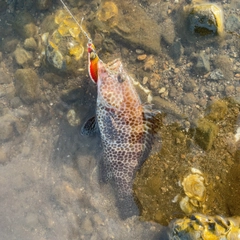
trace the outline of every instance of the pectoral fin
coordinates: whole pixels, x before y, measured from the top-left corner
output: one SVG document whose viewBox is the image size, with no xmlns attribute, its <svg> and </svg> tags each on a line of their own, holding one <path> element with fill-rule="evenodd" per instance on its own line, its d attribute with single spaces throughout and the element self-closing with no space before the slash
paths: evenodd
<svg viewBox="0 0 240 240">
<path fill-rule="evenodd" d="M 92 117 L 85 122 L 81 129 L 81 135 L 90 136 L 94 134 L 97 130 L 98 129 L 97 125 L 96 116 L 94 116 Z"/>
</svg>

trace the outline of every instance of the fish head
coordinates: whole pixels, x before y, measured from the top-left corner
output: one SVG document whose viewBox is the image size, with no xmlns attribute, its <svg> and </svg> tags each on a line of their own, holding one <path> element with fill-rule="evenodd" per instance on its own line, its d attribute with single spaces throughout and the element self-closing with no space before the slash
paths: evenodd
<svg viewBox="0 0 240 240">
<path fill-rule="evenodd" d="M 103 102 L 101 102 L 101 103 L 113 108 L 118 108 L 118 109 L 123 106 L 125 97 L 128 92 L 129 82 L 129 77 L 126 73 L 123 68 L 122 61 L 121 63 L 120 59 L 115 59 L 115 60 L 107 64 L 106 64 L 101 61 L 98 62 L 98 83 L 97 81 L 98 89 L 98 100 Z"/>
</svg>

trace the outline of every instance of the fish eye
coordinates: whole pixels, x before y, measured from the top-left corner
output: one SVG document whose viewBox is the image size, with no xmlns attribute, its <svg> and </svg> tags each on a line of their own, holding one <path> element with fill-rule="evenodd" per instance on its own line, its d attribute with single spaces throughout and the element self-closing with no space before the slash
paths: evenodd
<svg viewBox="0 0 240 240">
<path fill-rule="evenodd" d="M 118 74 L 117 77 L 118 82 L 121 83 L 125 80 L 120 76 L 122 75 Z"/>
</svg>

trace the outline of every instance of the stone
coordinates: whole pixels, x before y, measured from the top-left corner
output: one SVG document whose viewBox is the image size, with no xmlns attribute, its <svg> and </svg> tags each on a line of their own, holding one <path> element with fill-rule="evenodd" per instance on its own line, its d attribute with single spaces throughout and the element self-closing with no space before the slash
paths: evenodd
<svg viewBox="0 0 240 240">
<path fill-rule="evenodd" d="M 89 218 L 85 218 L 82 223 L 81 226 L 82 231 L 86 234 L 91 234 L 93 231 L 93 226 L 91 220 Z"/>
<path fill-rule="evenodd" d="M 174 59 L 172 60 L 178 61 L 179 61 L 179 60 L 182 56 L 184 52 L 184 49 L 180 41 L 175 41 L 169 48 L 170 50 L 169 52 L 170 56 Z"/>
<path fill-rule="evenodd" d="M 118 41 L 122 42 L 126 44 L 130 44 L 134 48 L 140 48 L 148 52 L 152 53 L 157 54 L 161 53 L 161 47 L 160 43 L 161 39 L 161 27 L 156 21 L 149 17 L 146 11 L 141 7 L 137 5 L 133 4 L 129 1 L 122 1 L 121 4 L 116 4 L 116 7 L 113 7 L 111 2 L 106 2 L 101 5 L 98 9 L 95 20 L 93 22 L 94 26 L 99 30 L 97 31 L 109 32 L 111 37 Z M 139 16 L 141 16 L 141 21 L 139 21 Z M 104 6 L 108 3 L 108 7 Z M 124 12 L 128 12 L 128 14 L 124 14 Z M 135 37 L 140 36 L 142 37 Z"/>
<path fill-rule="evenodd" d="M 201 36 L 222 35 L 224 27 L 222 10 L 217 4 L 209 3 L 205 3 L 189 5 L 188 5 L 184 8 L 187 15 L 187 23 L 189 30 L 191 33 L 196 35 L 197 36 Z"/>
<path fill-rule="evenodd" d="M 224 79 L 224 76 L 221 70 L 222 69 L 216 69 L 211 72 L 210 73 L 208 78 L 211 80 L 216 80 L 214 81 Z"/>
<path fill-rule="evenodd" d="M 204 74 L 210 71 L 210 64 L 208 55 L 203 51 L 201 51 L 198 56 L 197 58 L 197 62 L 195 66 L 195 68 L 196 72 L 200 74 Z"/>
<path fill-rule="evenodd" d="M 219 129 L 217 125 L 204 118 L 198 121 L 196 129 L 195 138 L 196 143 L 204 150 L 209 150 L 211 149 L 215 139 L 216 139 Z"/>
<path fill-rule="evenodd" d="M 32 53 L 27 51 L 24 49 L 20 47 L 16 47 L 18 48 L 14 51 L 14 56 L 17 63 L 18 64 L 21 66 L 25 67 L 32 61 L 33 57 Z"/>
<path fill-rule="evenodd" d="M 15 97 L 11 99 L 10 104 L 12 108 L 17 108 L 21 106 L 22 104 L 22 102 L 20 98 L 19 97 Z"/>
<path fill-rule="evenodd" d="M 181 114 L 180 110 L 177 105 L 162 98 L 158 96 L 154 97 L 153 96 L 153 100 L 152 102 L 156 108 L 156 109 L 160 109 L 162 112 L 167 114 L 174 115 L 174 116 L 182 118 L 182 114 Z"/>
<path fill-rule="evenodd" d="M 34 23 L 34 19 L 30 13 L 26 11 L 21 12 L 20 10 L 17 15 L 15 19 L 15 22 L 13 23 L 13 27 L 19 35 L 25 39 L 25 38 L 29 38 L 34 36 L 37 32 L 37 28 L 35 24 Z"/>
<path fill-rule="evenodd" d="M 79 117 L 77 115 L 76 111 L 74 109 L 70 109 L 67 114 L 67 119 L 69 124 L 74 127 L 79 125 L 81 121 Z"/>
<path fill-rule="evenodd" d="M 182 103 L 185 105 L 189 105 L 193 104 L 197 102 L 197 100 L 194 94 L 192 93 L 186 93 L 182 98 Z"/>
<path fill-rule="evenodd" d="M 24 48 L 27 50 L 36 50 L 37 48 L 37 44 L 34 38 L 32 37 L 30 38 L 25 39 L 24 44 Z"/>
<path fill-rule="evenodd" d="M 9 159 L 6 152 L 3 148 L 0 148 L 0 164 L 5 164 Z"/>
<path fill-rule="evenodd" d="M 228 86 L 225 87 L 225 92 L 226 96 L 231 97 L 235 94 L 235 87 L 232 85 Z"/>
<path fill-rule="evenodd" d="M 41 11 L 46 10 L 47 10 L 51 7 L 52 3 L 52 0 L 37 0 L 37 9 Z"/>
<path fill-rule="evenodd" d="M 155 63 L 155 60 L 153 56 L 151 55 L 149 56 L 145 59 L 144 68 L 143 66 L 144 71 L 152 71 Z"/>
<path fill-rule="evenodd" d="M 186 79 L 186 80 L 183 85 L 183 89 L 187 92 L 193 92 L 197 85 L 196 84 L 194 80 L 190 79 Z"/>
<path fill-rule="evenodd" d="M 31 69 L 18 69 L 15 74 L 15 81 L 16 95 L 19 96 L 22 101 L 27 104 L 31 104 L 35 102 L 39 97 L 39 80 L 37 74 Z"/>
<path fill-rule="evenodd" d="M 5 72 L 7 71 L 2 68 L 0 68 L 0 84 L 8 84 L 12 82 L 12 80 L 9 74 L 8 74 Z"/>
<path fill-rule="evenodd" d="M 149 84 L 151 89 L 155 89 L 156 90 L 159 86 L 161 78 L 159 74 L 157 74 L 153 73 L 150 78 L 149 80 Z"/>
<path fill-rule="evenodd" d="M 207 110 L 208 114 L 205 116 L 211 120 L 215 121 L 219 121 L 223 119 L 226 115 L 228 110 L 228 105 L 226 101 L 222 100 L 216 100 L 209 106 Z"/>
<path fill-rule="evenodd" d="M 0 118 L 0 142 L 3 142 L 8 141 L 14 136 L 14 132 L 13 119 L 11 115 L 9 114 L 7 114 L 1 117 Z"/>
<path fill-rule="evenodd" d="M 171 18 L 168 18 L 161 24 L 163 29 L 167 29 L 167 31 L 162 31 L 162 36 L 166 43 L 170 45 L 172 45 L 174 41 L 175 37 L 175 30 L 173 20 L 172 22 Z"/>
<path fill-rule="evenodd" d="M 222 74 L 224 75 L 224 79 L 229 80 L 233 78 L 234 77 L 233 72 L 233 63 L 231 59 L 228 55 L 218 55 L 214 60 L 214 64 L 216 68 L 221 70 Z"/>
<path fill-rule="evenodd" d="M 3 55 L 1 51 L 0 54 L 0 63 L 3 59 Z"/>
<path fill-rule="evenodd" d="M 17 39 L 12 39 L 6 38 L 5 40 L 4 38 L 4 42 L 3 46 L 4 52 L 9 53 L 13 52 L 16 48 L 19 42 Z"/>
<path fill-rule="evenodd" d="M 230 32 L 236 32 L 240 27 L 240 19 L 237 15 L 233 14 L 230 14 L 228 18 L 226 20 L 226 30 Z"/>
</svg>

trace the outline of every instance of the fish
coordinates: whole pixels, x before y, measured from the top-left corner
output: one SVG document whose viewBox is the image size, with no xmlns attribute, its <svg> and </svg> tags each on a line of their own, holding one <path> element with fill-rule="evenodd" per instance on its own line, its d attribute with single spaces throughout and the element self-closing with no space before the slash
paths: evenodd
<svg viewBox="0 0 240 240">
<path fill-rule="evenodd" d="M 159 126 L 161 112 L 157 110 L 153 110 L 151 104 L 142 104 L 139 96 L 134 86 L 134 79 L 128 74 L 119 58 L 105 64 L 99 57 L 94 46 L 91 39 L 81 26 L 81 29 L 88 39 L 87 47 L 88 57 L 88 70 L 90 78 L 97 86 L 97 91 L 96 114 L 86 121 L 81 130 L 81 135 L 91 135 L 97 131 L 100 132 L 103 154 L 103 158 L 101 162 L 102 178 L 104 182 L 110 182 L 116 191 L 116 203 L 119 209 L 120 218 L 125 219 L 134 215 L 139 215 L 139 210 L 134 198 L 133 189 L 133 181 L 137 171 L 148 156 L 151 150 L 154 134 Z"/>
<path fill-rule="evenodd" d="M 156 110 L 152 110 L 152 106 L 147 104 L 142 104 L 138 94 L 134 86 L 132 77 L 126 72 L 120 59 L 116 59 L 107 64 L 100 60 L 92 43 L 88 43 L 88 48 L 89 70 L 89 75 L 93 82 L 97 84 L 97 94 L 96 117 L 91 117 L 85 124 L 82 129 L 82 135 L 89 135 L 91 131 L 96 132 L 96 127 L 99 128 L 103 150 L 102 173 L 105 182 L 111 181 L 117 193 L 117 204 L 120 210 L 120 215 L 123 220 L 134 215 L 139 215 L 139 211 L 133 195 L 133 182 L 136 172 L 149 155 L 156 126 L 160 119 L 160 111 Z"/>
</svg>

